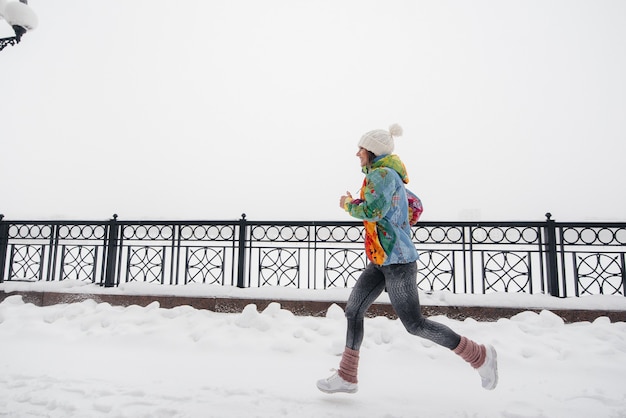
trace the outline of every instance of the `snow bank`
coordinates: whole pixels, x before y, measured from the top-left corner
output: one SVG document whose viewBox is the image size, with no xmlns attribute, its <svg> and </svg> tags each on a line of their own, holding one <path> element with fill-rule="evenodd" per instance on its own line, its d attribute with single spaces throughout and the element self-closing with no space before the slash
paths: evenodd
<svg viewBox="0 0 626 418">
<path fill-rule="evenodd" d="M 500 384 L 494 391 L 482 390 L 478 374 L 450 351 L 408 334 L 399 321 L 381 317 L 365 319 L 365 340 L 361 350 L 359 393 L 352 395 L 326 395 L 315 389 L 315 380 L 330 375 L 329 368 L 337 367 L 345 336 L 345 321 L 342 309 L 334 304 L 324 318 L 294 316 L 275 302 L 261 312 L 252 304 L 238 314 L 217 313 L 184 306 L 164 310 L 157 302 L 145 307 L 122 307 L 91 301 L 42 307 L 23 303 L 21 296 L 12 296 L 0 304 L 0 416 L 15 417 L 201 417 L 293 417 L 310 418 L 417 417 L 555 417 L 626 416 L 626 396 L 622 388 L 626 369 L 626 323 L 611 323 L 606 317 L 583 323 L 566 324 L 552 312 L 526 312 L 495 322 L 457 321 L 442 317 L 432 318 L 477 341 L 492 344 L 498 349 Z"/>
</svg>

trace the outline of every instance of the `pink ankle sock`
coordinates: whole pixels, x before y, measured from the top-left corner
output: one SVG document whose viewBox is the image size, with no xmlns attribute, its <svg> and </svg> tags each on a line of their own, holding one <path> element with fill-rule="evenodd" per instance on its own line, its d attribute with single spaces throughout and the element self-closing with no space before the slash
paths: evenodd
<svg viewBox="0 0 626 418">
<path fill-rule="evenodd" d="M 350 349 L 351 348 L 346 347 L 342 356 L 338 373 L 345 381 L 352 383 L 358 383 L 357 377 L 357 373 L 359 360 L 359 351 Z"/>
<path fill-rule="evenodd" d="M 484 362 L 486 357 L 486 349 L 484 345 L 480 345 L 471 340 L 470 340 L 465 337 L 461 337 L 461 340 L 459 344 L 453 351 L 457 354 L 461 356 L 464 360 L 471 364 L 472 367 L 477 368 L 481 366 Z"/>
</svg>

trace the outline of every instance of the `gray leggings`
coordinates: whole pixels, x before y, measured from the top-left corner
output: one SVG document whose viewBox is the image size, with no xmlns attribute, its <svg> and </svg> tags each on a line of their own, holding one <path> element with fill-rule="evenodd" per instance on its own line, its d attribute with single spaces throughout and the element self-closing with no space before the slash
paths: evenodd
<svg viewBox="0 0 626 418">
<path fill-rule="evenodd" d="M 364 337 L 364 317 L 367 310 L 386 287 L 392 306 L 406 329 L 411 334 L 425 338 L 450 349 L 456 348 L 460 341 L 461 337 L 445 325 L 429 320 L 422 316 L 416 280 L 417 274 L 417 262 L 405 264 L 397 264 L 382 266 L 369 263 L 357 281 L 350 295 L 345 312 L 347 320 L 347 328 L 346 347 L 355 350 L 359 350 Z"/>
</svg>

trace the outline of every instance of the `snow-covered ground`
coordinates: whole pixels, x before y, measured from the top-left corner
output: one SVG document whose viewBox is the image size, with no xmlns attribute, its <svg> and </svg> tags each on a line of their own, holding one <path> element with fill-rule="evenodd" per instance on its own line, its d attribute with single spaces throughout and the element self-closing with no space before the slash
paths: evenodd
<svg viewBox="0 0 626 418">
<path fill-rule="evenodd" d="M 461 334 L 496 347 L 499 355 L 500 384 L 493 392 L 481 389 L 479 375 L 452 352 L 406 333 L 399 321 L 381 317 L 366 319 L 366 333 L 361 355 L 359 392 L 354 395 L 326 395 L 315 389 L 315 381 L 330 374 L 329 368 L 337 367 L 344 341 L 345 321 L 341 308 L 334 304 L 324 318 L 295 316 L 281 307 L 279 301 L 294 296 L 288 289 L 239 289 L 212 287 L 212 291 L 236 296 L 271 291 L 277 301 L 261 312 L 252 304 L 239 314 L 214 313 L 185 306 L 163 310 L 156 302 L 146 307 L 118 307 L 92 301 L 43 307 L 23 303 L 21 296 L 10 296 L 0 304 L 0 417 L 397 417 L 626 417 L 626 394 L 623 387 L 626 374 L 626 323 L 612 323 L 605 317 L 590 323 L 566 324 L 547 309 L 538 314 L 529 311 L 496 322 L 456 321 L 441 316 L 433 318 L 448 325 Z M 626 310 L 625 298 L 617 296 L 560 301 L 589 308 L 602 304 Z M 40 284 L 38 289 L 95 292 L 97 286 L 57 283 Z M 478 297 L 433 294 L 421 296 L 430 302 L 453 298 L 470 304 Z M 146 285 L 125 286 L 112 292 L 143 292 L 155 290 Z M 0 290 L 10 291 L 38 285 L 3 283 Z M 512 295 L 492 295 L 493 303 L 500 297 L 501 304 L 517 303 Z M 297 291 L 301 298 L 323 298 L 323 292 Z M 344 297 L 342 290 L 325 295 L 327 299 Z M 542 297 L 532 296 L 538 305 L 546 302 Z"/>
</svg>

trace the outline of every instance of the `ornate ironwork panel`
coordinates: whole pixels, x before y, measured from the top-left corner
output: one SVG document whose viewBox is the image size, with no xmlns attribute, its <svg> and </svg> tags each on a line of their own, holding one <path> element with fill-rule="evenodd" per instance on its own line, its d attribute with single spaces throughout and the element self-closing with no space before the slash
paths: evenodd
<svg viewBox="0 0 626 418">
<path fill-rule="evenodd" d="M 126 278 L 126 282 L 136 281 L 152 283 L 156 282 L 164 284 L 164 276 L 165 248 L 159 247 L 142 246 L 140 247 L 128 246 L 128 252 Z"/>
<path fill-rule="evenodd" d="M 353 250 L 344 249 L 340 250 L 327 250 L 324 252 L 325 256 L 324 269 L 325 273 L 324 288 L 339 287 L 344 288 L 353 286 L 360 274 L 365 268 L 367 264 L 366 254 L 364 250 Z"/>
<path fill-rule="evenodd" d="M 9 280 L 22 281 L 36 281 L 41 279 L 43 275 L 43 265 L 45 257 L 45 247 L 40 245 L 16 245 L 12 247 L 10 261 Z"/>
<path fill-rule="evenodd" d="M 574 253 L 573 255 L 576 268 L 576 296 L 583 295 L 608 294 L 613 295 L 618 294 L 625 295 L 625 290 L 626 276 L 624 262 L 624 254 L 608 254 L 598 253 L 584 254 Z"/>
<path fill-rule="evenodd" d="M 74 280 L 95 282 L 96 278 L 96 261 L 98 258 L 98 247 L 94 246 L 90 247 L 79 245 L 77 246 L 62 246 L 61 257 L 61 275 L 59 280 L 65 280 L 70 279 Z"/>
<path fill-rule="evenodd" d="M 624 261 L 626 242 L 626 225 L 611 223 L 598 224 L 594 223 L 580 224 L 570 224 L 563 224 L 558 227 L 560 274 L 562 278 L 562 284 L 564 288 L 573 288 L 575 296 L 594 294 L 619 294 L 626 295 L 625 287 L 626 277 Z M 571 253 L 571 263 L 567 260 Z"/>
<path fill-rule="evenodd" d="M 454 280 L 455 272 L 454 253 L 451 251 L 442 251 L 428 250 L 420 252 L 418 263 L 417 283 L 419 289 L 429 292 L 440 290 L 456 292 L 456 288 Z"/>
<path fill-rule="evenodd" d="M 483 252 L 484 292 L 495 291 L 532 293 L 531 269 L 530 262 L 531 259 L 530 254 L 524 254 L 505 251 L 497 252 Z"/>
<path fill-rule="evenodd" d="M 289 249 L 278 248 L 278 249 L 260 250 L 259 273 L 259 286 L 264 286 L 268 285 L 286 287 L 299 287 L 299 280 L 300 258 L 299 249 Z"/>
<path fill-rule="evenodd" d="M 234 251 L 236 246 L 237 232 L 235 225 L 227 224 L 212 223 L 210 224 L 181 224 L 179 228 L 177 245 L 185 249 L 185 283 L 196 283 L 200 281 L 205 284 L 214 284 L 218 285 L 233 284 L 235 273 L 235 264 Z M 230 261 L 230 284 L 227 280 L 227 265 Z M 179 281 L 174 277 L 176 284 Z"/>
<path fill-rule="evenodd" d="M 222 250 L 208 247 L 187 247 L 185 255 L 186 265 L 185 284 L 190 283 L 217 284 L 223 284 L 224 272 L 224 254 Z"/>
</svg>

